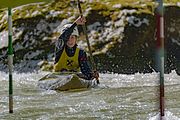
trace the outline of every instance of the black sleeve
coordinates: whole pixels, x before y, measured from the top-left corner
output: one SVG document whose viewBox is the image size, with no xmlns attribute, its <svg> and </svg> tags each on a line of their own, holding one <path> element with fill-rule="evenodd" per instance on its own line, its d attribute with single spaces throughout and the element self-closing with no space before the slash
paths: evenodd
<svg viewBox="0 0 180 120">
<path fill-rule="evenodd" d="M 55 44 L 55 63 L 57 63 L 60 57 L 67 42 L 69 38 L 72 33 L 75 26 L 77 26 L 77 24 L 75 23 L 73 23 L 72 26 L 71 26 L 63 31 L 63 33 L 61 33 L 60 37 L 58 39 Z"/>
<path fill-rule="evenodd" d="M 63 40 L 65 44 L 66 43 L 67 43 L 68 40 L 74 29 L 77 25 L 76 23 L 73 23 L 72 26 L 71 26 L 63 31 L 64 32 L 60 35 L 59 40 Z"/>
<path fill-rule="evenodd" d="M 80 50 L 79 55 L 79 63 L 82 74 L 86 76 L 84 77 L 89 80 L 93 79 L 92 69 L 87 58 L 87 57 L 86 53 L 82 50 Z"/>
</svg>

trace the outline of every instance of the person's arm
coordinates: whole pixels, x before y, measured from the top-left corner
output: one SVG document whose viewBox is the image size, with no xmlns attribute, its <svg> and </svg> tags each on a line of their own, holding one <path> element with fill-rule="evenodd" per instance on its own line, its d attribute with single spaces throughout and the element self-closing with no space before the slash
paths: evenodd
<svg viewBox="0 0 180 120">
<path fill-rule="evenodd" d="M 94 78 L 93 76 L 93 72 L 88 60 L 87 57 L 86 53 L 82 50 L 80 50 L 79 57 L 79 63 L 81 71 L 84 76 L 84 78 L 90 80 Z"/>
<path fill-rule="evenodd" d="M 75 27 L 78 25 L 82 25 L 85 24 L 86 20 L 84 17 L 78 17 L 70 27 L 68 27 L 62 31 L 62 32 L 58 40 L 60 42 L 62 42 L 63 40 L 64 44 L 66 44 Z M 58 46 L 61 45 L 59 42 Z"/>
<path fill-rule="evenodd" d="M 59 40 L 63 40 L 64 43 L 68 43 L 67 42 L 74 29 L 77 25 L 75 21 L 70 27 L 68 27 L 65 29 L 64 30 L 61 34 L 59 38 Z"/>
<path fill-rule="evenodd" d="M 68 40 L 74 29 L 74 27 L 76 27 L 78 25 L 83 25 L 86 21 L 87 20 L 83 17 L 78 17 L 70 27 L 65 29 L 61 34 L 57 41 L 56 40 L 55 49 L 55 65 L 57 63 L 62 53 L 63 49 L 65 46 Z"/>
<path fill-rule="evenodd" d="M 70 27 L 65 29 L 56 42 L 55 47 L 55 63 L 57 63 L 59 59 L 66 44 L 69 38 L 72 33 L 74 28 L 77 24 L 75 23 L 73 23 L 71 27 L 70 25 Z"/>
</svg>

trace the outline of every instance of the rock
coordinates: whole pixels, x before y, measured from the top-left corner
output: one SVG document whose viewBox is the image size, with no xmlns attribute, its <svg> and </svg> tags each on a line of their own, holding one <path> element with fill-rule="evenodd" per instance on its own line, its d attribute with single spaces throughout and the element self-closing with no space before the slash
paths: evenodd
<svg viewBox="0 0 180 120">
<path fill-rule="evenodd" d="M 156 66 L 156 42 L 155 38 L 156 24 L 154 13 L 153 14 L 154 8 L 150 5 L 146 6 L 142 6 L 139 8 L 132 6 L 123 6 L 123 4 L 116 5 L 109 7 L 110 2 L 107 4 L 102 4 L 102 2 L 92 1 L 90 2 L 83 2 L 88 9 L 86 14 L 88 29 L 88 33 L 93 52 L 97 67 L 100 72 L 112 72 L 128 74 L 141 73 L 147 73 L 157 71 Z M 14 48 L 14 62 L 15 66 L 14 70 L 18 71 L 45 70 L 52 71 L 54 56 L 54 45 L 56 40 L 59 36 L 59 28 L 65 23 L 76 18 L 74 7 L 69 7 L 69 2 L 64 0 L 62 1 L 56 0 L 56 3 L 50 3 L 51 7 L 46 7 L 42 9 L 41 6 L 34 5 L 34 9 L 32 9 L 32 13 L 28 13 L 30 16 L 25 16 L 23 12 L 25 8 L 21 8 L 22 12 L 18 9 L 14 10 L 13 32 L 15 35 L 13 44 Z M 177 74 L 180 74 L 180 36 L 180 7 L 176 6 L 166 6 L 165 11 L 165 48 L 166 52 L 165 61 L 165 72 L 169 74 L 172 70 L 176 70 Z M 4 71 L 7 67 L 7 43 L 3 42 L 5 46 L 1 46 L 0 57 L 0 70 Z M 3 40 L 8 41 L 7 30 L 5 19 L 5 16 L 1 21 L 0 30 L 2 36 L 3 33 Z M 80 41 L 78 41 L 80 47 L 87 48 L 86 41 L 81 37 Z M 1 19 L 5 12 L 0 12 Z M 78 28 L 81 34 L 82 32 L 82 27 Z M 35 12 L 37 8 L 41 12 Z M 68 11 L 68 14 L 63 14 Z M 101 4 L 98 7 L 97 4 Z"/>
</svg>

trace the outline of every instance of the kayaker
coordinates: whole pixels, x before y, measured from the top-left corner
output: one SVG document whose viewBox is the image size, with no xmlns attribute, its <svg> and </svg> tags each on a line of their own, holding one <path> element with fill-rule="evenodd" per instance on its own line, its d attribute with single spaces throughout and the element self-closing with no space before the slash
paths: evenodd
<svg viewBox="0 0 180 120">
<path fill-rule="evenodd" d="M 79 48 L 76 42 L 79 35 L 77 27 L 77 25 L 81 25 L 85 24 L 86 20 L 85 17 L 78 17 L 72 24 L 68 24 L 64 25 L 61 31 L 61 34 L 57 41 L 55 45 L 55 56 L 54 71 L 57 72 L 81 72 L 83 76 L 83 78 L 90 80 L 94 78 L 98 78 L 99 77 L 99 73 L 97 71 L 93 71 L 91 68 L 85 51 Z"/>
</svg>

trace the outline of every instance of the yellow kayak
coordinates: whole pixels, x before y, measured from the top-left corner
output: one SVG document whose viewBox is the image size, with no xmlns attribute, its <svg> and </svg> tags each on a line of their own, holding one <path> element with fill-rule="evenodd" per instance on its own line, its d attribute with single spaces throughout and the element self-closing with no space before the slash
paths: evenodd
<svg viewBox="0 0 180 120">
<path fill-rule="evenodd" d="M 83 89 L 92 88 L 98 85 L 96 80 L 86 80 L 82 78 L 81 78 L 75 73 L 58 73 L 54 72 L 56 73 L 51 73 L 45 76 L 38 81 L 38 86 L 43 89 L 50 90 L 57 90 L 64 91 L 78 89 Z"/>
</svg>

